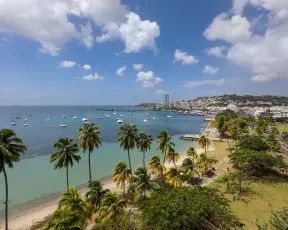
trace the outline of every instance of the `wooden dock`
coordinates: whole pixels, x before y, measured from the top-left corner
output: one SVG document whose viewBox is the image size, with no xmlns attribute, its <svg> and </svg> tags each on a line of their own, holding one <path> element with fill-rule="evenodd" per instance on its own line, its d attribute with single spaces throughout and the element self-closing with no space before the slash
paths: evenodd
<svg viewBox="0 0 288 230">
<path fill-rule="evenodd" d="M 184 140 L 193 141 L 198 141 L 200 137 L 200 135 L 183 135 L 185 136 L 181 136 L 180 139 Z"/>
</svg>

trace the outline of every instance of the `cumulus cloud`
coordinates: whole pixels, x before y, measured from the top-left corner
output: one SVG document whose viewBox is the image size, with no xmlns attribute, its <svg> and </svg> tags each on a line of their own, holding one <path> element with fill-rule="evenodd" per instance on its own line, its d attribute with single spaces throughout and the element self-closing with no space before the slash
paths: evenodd
<svg viewBox="0 0 288 230">
<path fill-rule="evenodd" d="M 148 48 L 155 51 L 156 49 L 156 39 L 160 34 L 160 27 L 156 22 L 152 22 L 148 20 L 141 20 L 140 16 L 132 12 L 126 15 L 127 19 L 126 23 L 120 25 L 115 22 L 108 24 L 103 27 L 103 34 L 96 37 L 96 41 L 100 44 L 109 40 L 114 40 L 118 39 L 123 40 L 125 44 L 125 48 L 124 52 L 129 53 L 136 53 L 144 48 Z"/>
<path fill-rule="evenodd" d="M 58 67 L 61 68 L 73 68 L 76 64 L 76 62 L 72 61 L 64 61 L 60 62 Z"/>
<path fill-rule="evenodd" d="M 252 33 L 250 31 L 250 24 L 246 17 L 242 17 L 241 15 L 235 15 L 230 18 L 229 18 L 228 14 L 226 14 L 222 13 L 214 19 L 211 25 L 205 30 L 204 35 L 208 40 L 222 40 L 233 43 L 239 41 L 247 40 L 251 37 Z"/>
<path fill-rule="evenodd" d="M 219 69 L 218 68 L 207 65 L 206 65 L 203 71 L 203 73 L 210 74 L 216 74 L 217 73 Z"/>
<path fill-rule="evenodd" d="M 84 64 L 82 68 L 86 70 L 90 70 L 92 68 L 91 65 L 85 64 L 85 66 Z"/>
<path fill-rule="evenodd" d="M 97 73 L 93 74 L 95 75 L 91 74 L 83 77 L 83 80 L 90 80 L 88 81 L 93 80 L 103 80 L 104 78 L 97 74 Z"/>
<path fill-rule="evenodd" d="M 139 71 L 143 68 L 143 64 L 133 64 L 133 66 L 134 70 Z"/>
<path fill-rule="evenodd" d="M 224 52 L 226 49 L 226 47 L 224 46 L 218 46 L 214 47 L 211 48 L 207 49 L 206 48 L 206 53 L 211 56 L 222 57 L 224 57 Z"/>
<path fill-rule="evenodd" d="M 125 53 L 137 52 L 145 48 L 156 49 L 156 44 L 155 40 L 160 34 L 160 29 L 157 23 L 147 20 L 141 20 L 139 15 L 131 12 L 126 5 L 122 4 L 120 0 L 68 0 L 13 0 L 13 4 L 11 1 L 0 1 L 0 32 L 18 35 L 36 41 L 41 44 L 40 51 L 44 53 L 48 53 L 54 56 L 58 55 L 65 44 L 73 40 L 77 40 L 90 49 L 94 44 L 93 30 L 95 26 L 95 31 L 103 30 L 103 34 L 96 37 L 103 41 L 111 39 L 116 39 L 124 41 L 125 45 Z M 116 28 L 117 35 L 114 34 L 113 28 Z M 71 18 L 76 19 L 78 20 L 71 20 Z"/>
<path fill-rule="evenodd" d="M 125 66 L 120 68 L 116 71 L 117 76 L 118 75 L 119 76 L 123 76 L 125 71 L 126 71 L 126 67 Z"/>
<path fill-rule="evenodd" d="M 226 81 L 223 78 L 219 80 L 210 80 L 194 81 L 189 81 L 185 83 L 185 87 L 189 88 L 198 87 L 205 85 L 220 85 L 224 83 Z"/>
<path fill-rule="evenodd" d="M 255 33 L 249 32 L 248 19 L 238 15 L 231 16 L 231 18 L 225 17 L 222 21 L 228 22 L 232 20 L 236 17 L 241 17 L 241 22 L 236 28 L 236 32 L 231 31 L 231 33 L 225 33 L 226 29 L 222 30 L 220 26 L 217 26 L 219 30 L 215 36 L 212 36 L 213 33 L 208 33 L 207 30 L 211 32 L 213 26 L 215 30 L 215 22 L 216 18 L 206 31 L 210 36 L 206 37 L 211 40 L 222 39 L 230 42 L 230 46 L 227 51 L 227 59 L 251 72 L 251 80 L 255 82 L 266 82 L 276 80 L 282 78 L 288 78 L 288 15 L 288 1 L 278 0 L 246 0 L 241 2 L 240 0 L 234 0 L 233 12 L 238 14 L 243 13 L 243 9 L 247 6 L 254 7 L 261 10 L 266 10 L 267 12 L 259 22 L 263 29 L 261 33 Z M 237 31 L 241 31 L 240 27 L 245 29 L 241 36 Z M 229 34 L 234 34 L 233 40 Z M 254 18 L 249 21 L 253 22 Z M 239 36 L 235 36 L 235 34 L 239 34 Z M 221 38 L 220 34 L 223 34 Z"/>
<path fill-rule="evenodd" d="M 188 54 L 188 53 L 181 50 L 177 49 L 174 54 L 175 61 L 178 62 L 182 62 L 182 65 L 192 65 L 197 63 L 199 61 L 193 56 Z"/>
<path fill-rule="evenodd" d="M 152 71 L 144 72 L 142 71 L 137 74 L 137 79 L 135 80 L 141 82 L 142 88 L 152 88 L 157 85 L 161 83 L 164 80 L 159 77 L 154 76 L 154 73 Z"/>
</svg>

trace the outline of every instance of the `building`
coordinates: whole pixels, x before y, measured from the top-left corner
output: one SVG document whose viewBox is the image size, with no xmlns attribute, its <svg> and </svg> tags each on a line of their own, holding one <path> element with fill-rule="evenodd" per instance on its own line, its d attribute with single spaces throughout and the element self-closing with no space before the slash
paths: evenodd
<svg viewBox="0 0 288 230">
<path fill-rule="evenodd" d="M 169 94 L 168 93 L 164 93 L 163 98 L 163 107 L 164 109 L 168 109 L 170 105 L 169 100 Z"/>
</svg>

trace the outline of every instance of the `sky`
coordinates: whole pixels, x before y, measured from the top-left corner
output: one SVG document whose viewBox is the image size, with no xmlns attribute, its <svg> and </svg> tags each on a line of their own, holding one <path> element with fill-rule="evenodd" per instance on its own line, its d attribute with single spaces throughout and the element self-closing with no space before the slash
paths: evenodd
<svg viewBox="0 0 288 230">
<path fill-rule="evenodd" d="M 179 0 L 49 0 L 0 0 L 0 105 L 131 105 L 143 102 L 162 102 L 163 92 L 168 92 L 172 101 L 183 99 L 190 99 L 200 96 L 208 96 L 234 93 L 239 94 L 258 94 L 288 95 L 288 0 Z"/>
</svg>

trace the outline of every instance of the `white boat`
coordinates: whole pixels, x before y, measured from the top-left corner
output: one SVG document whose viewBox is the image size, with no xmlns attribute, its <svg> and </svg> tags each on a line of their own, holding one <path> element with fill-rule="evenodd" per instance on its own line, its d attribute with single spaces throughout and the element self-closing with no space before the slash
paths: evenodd
<svg viewBox="0 0 288 230">
<path fill-rule="evenodd" d="M 63 115 L 62 119 L 63 117 L 63 119 L 67 117 L 67 115 Z"/>
<path fill-rule="evenodd" d="M 77 119 L 79 117 L 75 116 L 74 115 L 73 119 Z"/>
<path fill-rule="evenodd" d="M 105 118 L 110 118 L 110 115 L 108 113 L 108 109 L 107 112 L 105 116 Z"/>
<path fill-rule="evenodd" d="M 123 117 L 125 115 L 120 114 L 120 117 Z"/>
<path fill-rule="evenodd" d="M 169 118 L 172 118 L 171 111 L 170 109 L 170 114 L 165 117 Z"/>
<path fill-rule="evenodd" d="M 13 125 L 16 125 L 16 123 L 17 122 L 13 121 L 12 120 L 11 125 L 15 126 Z"/>
<path fill-rule="evenodd" d="M 26 118 L 23 120 L 28 121 L 28 119 Z"/>
<path fill-rule="evenodd" d="M 155 118 L 157 117 L 153 116 L 153 120 L 157 119 Z"/>
<path fill-rule="evenodd" d="M 144 119 L 143 122 L 147 123 L 149 121 L 146 119 Z"/>
<path fill-rule="evenodd" d="M 64 123 L 60 124 L 60 126 L 64 128 L 65 127 L 67 127 L 66 120 L 64 117 Z"/>
<path fill-rule="evenodd" d="M 29 123 L 25 122 L 24 121 L 23 126 L 28 126 L 28 124 Z"/>
<path fill-rule="evenodd" d="M 98 114 L 98 119 L 101 119 L 100 115 L 99 117 L 99 112 Z"/>
<path fill-rule="evenodd" d="M 83 123 L 88 124 L 89 124 L 89 121 L 86 121 Z"/>
<path fill-rule="evenodd" d="M 116 120 L 118 120 L 120 119 L 116 117 Z"/>
<path fill-rule="evenodd" d="M 89 120 L 87 118 L 83 118 L 83 119 L 81 120 L 85 122 Z"/>
<path fill-rule="evenodd" d="M 116 122 L 119 123 L 123 123 L 123 121 L 124 120 L 120 119 Z"/>
<path fill-rule="evenodd" d="M 114 107 L 114 110 L 113 115 L 116 115 L 116 111 Z"/>
<path fill-rule="evenodd" d="M 48 113 L 47 121 L 50 121 L 50 118 Z"/>
</svg>

